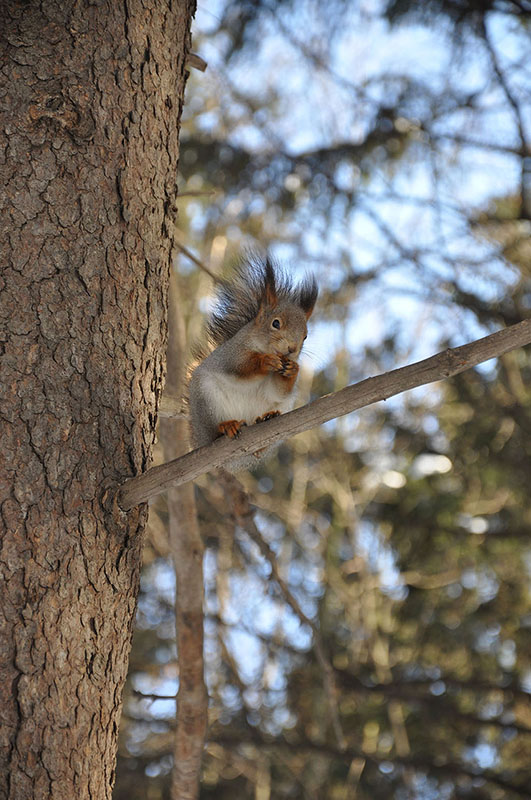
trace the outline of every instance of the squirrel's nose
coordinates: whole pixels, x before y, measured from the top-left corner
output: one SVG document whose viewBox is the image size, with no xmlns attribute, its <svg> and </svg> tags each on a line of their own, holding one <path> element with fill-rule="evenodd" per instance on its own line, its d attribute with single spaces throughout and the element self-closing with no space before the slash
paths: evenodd
<svg viewBox="0 0 531 800">
<path fill-rule="evenodd" d="M 291 354 L 295 352 L 297 348 L 296 349 L 296 345 L 289 345 L 288 348 L 288 353 Z"/>
</svg>

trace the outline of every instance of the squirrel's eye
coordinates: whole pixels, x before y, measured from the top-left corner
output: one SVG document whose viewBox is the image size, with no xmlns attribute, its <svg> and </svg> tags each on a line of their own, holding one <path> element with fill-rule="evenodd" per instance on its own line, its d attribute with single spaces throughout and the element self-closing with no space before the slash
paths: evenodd
<svg viewBox="0 0 531 800">
<path fill-rule="evenodd" d="M 272 326 L 273 327 L 277 329 L 280 329 L 281 325 L 281 323 L 279 319 L 275 318 L 275 320 L 274 318 L 271 324 Z"/>
</svg>

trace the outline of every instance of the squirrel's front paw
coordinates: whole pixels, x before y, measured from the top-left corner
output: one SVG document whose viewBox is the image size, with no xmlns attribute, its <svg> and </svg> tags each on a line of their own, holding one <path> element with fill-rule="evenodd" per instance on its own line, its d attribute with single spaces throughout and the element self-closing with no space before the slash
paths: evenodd
<svg viewBox="0 0 531 800">
<path fill-rule="evenodd" d="M 272 372 L 277 372 L 282 373 L 283 367 L 283 357 L 276 354 L 266 354 L 262 356 L 264 366 Z"/>
<path fill-rule="evenodd" d="M 279 371 L 281 375 L 290 378 L 294 377 L 298 374 L 299 368 L 298 363 L 294 361 L 287 356 L 282 356 L 281 359 L 282 363 L 282 367 Z"/>
<path fill-rule="evenodd" d="M 217 430 L 219 435 L 225 435 L 232 439 L 236 437 L 240 434 L 242 427 L 246 426 L 246 422 L 243 420 L 230 420 L 219 423 Z"/>
</svg>

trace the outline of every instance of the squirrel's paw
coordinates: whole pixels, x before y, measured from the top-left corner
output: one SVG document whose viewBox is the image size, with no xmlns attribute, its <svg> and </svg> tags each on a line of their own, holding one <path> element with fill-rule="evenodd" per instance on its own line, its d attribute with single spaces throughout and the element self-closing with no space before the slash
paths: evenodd
<svg viewBox="0 0 531 800">
<path fill-rule="evenodd" d="M 282 362 L 282 367 L 279 371 L 281 375 L 290 378 L 294 377 L 298 374 L 299 368 L 299 364 L 286 356 L 282 356 L 281 360 Z"/>
<path fill-rule="evenodd" d="M 282 373 L 283 367 L 283 357 L 276 354 L 266 354 L 262 356 L 263 364 L 266 368 L 272 372 L 277 372 Z"/>
<path fill-rule="evenodd" d="M 242 427 L 246 426 L 246 422 L 243 420 L 230 420 L 219 423 L 217 430 L 219 435 L 225 435 L 232 439 L 236 437 L 240 434 Z"/>
<path fill-rule="evenodd" d="M 281 412 L 277 410 L 272 411 L 268 412 L 260 416 L 255 419 L 255 423 L 259 423 L 275 417 L 280 415 Z"/>
</svg>

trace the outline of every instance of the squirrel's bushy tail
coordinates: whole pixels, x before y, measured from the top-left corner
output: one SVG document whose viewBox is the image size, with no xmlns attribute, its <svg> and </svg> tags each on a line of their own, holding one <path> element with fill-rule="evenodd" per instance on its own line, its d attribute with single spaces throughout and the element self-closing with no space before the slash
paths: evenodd
<svg viewBox="0 0 531 800">
<path fill-rule="evenodd" d="M 300 284 L 296 286 L 278 264 L 269 257 L 250 252 L 245 255 L 236 267 L 230 281 L 222 281 L 218 288 L 215 304 L 208 322 L 208 332 L 211 343 L 216 347 L 233 337 L 242 327 L 256 318 L 262 305 L 266 304 L 273 307 L 280 302 L 290 302 L 300 306 L 305 313 L 309 314 L 314 307 L 318 292 L 317 284 L 313 276 L 308 277 Z"/>
</svg>

